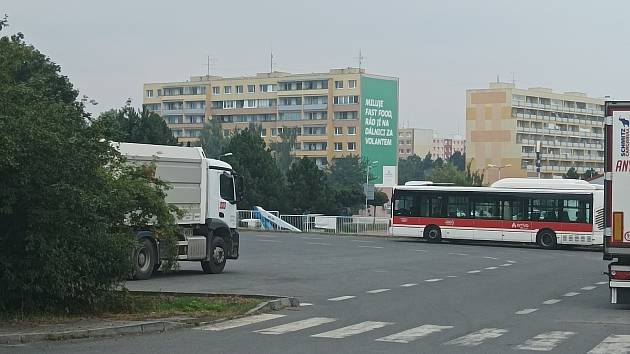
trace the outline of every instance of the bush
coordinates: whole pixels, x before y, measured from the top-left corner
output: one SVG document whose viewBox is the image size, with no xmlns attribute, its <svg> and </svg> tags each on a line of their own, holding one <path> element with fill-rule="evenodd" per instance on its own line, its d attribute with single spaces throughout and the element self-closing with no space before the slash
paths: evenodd
<svg viewBox="0 0 630 354">
<path fill-rule="evenodd" d="M 125 166 L 114 149 L 102 139 L 103 134 L 90 126 L 82 105 L 76 101 L 78 93 L 66 77 L 59 74 L 60 67 L 23 41 L 23 35 L 0 38 L 0 206 L 0 310 L 29 312 L 56 311 L 76 312 L 94 309 L 100 303 L 107 301 L 129 273 L 134 240 L 131 234 L 132 229 L 156 216 L 155 232 L 170 233 L 174 228 L 170 209 L 164 201 L 164 185 L 150 180 L 151 174 L 146 168 Z"/>
</svg>

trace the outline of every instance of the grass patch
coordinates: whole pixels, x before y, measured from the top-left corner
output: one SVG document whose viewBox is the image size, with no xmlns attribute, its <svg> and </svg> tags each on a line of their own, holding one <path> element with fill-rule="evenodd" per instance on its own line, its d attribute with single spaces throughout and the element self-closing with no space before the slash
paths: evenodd
<svg viewBox="0 0 630 354">
<path fill-rule="evenodd" d="M 185 317 L 202 318 L 206 320 L 235 317 L 244 314 L 266 300 L 253 298 L 247 298 L 235 296 L 189 296 L 138 294 L 122 292 L 106 304 L 102 304 L 91 312 L 83 312 L 73 313 L 69 311 L 64 312 L 36 313 L 0 312 L 0 327 L 26 327 L 47 324 L 56 324 L 86 322 L 97 320 L 142 320 L 181 316 Z"/>
</svg>

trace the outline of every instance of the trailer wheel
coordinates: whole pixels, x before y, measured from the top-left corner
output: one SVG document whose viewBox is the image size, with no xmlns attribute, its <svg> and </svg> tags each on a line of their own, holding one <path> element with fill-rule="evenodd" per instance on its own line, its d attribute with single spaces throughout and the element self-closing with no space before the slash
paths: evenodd
<svg viewBox="0 0 630 354">
<path fill-rule="evenodd" d="M 147 238 L 143 238 L 140 242 L 134 253 L 133 262 L 133 269 L 132 278 L 136 280 L 144 280 L 150 278 L 155 268 L 156 262 L 156 253 L 155 248 L 152 242 Z"/>
<path fill-rule="evenodd" d="M 541 248 L 548 249 L 555 249 L 557 246 L 557 239 L 556 235 L 553 231 L 548 229 L 544 229 L 539 232 L 537 236 L 537 243 Z"/>
<path fill-rule="evenodd" d="M 430 225 L 425 228 L 424 233 L 424 237 L 427 241 L 432 242 L 441 242 L 442 237 L 441 234 L 441 230 L 438 226 L 434 225 Z"/>
<path fill-rule="evenodd" d="M 201 261 L 201 265 L 204 273 L 211 274 L 218 274 L 223 272 L 226 262 L 225 241 L 220 237 L 215 237 L 213 240 L 208 254 L 209 260 Z"/>
</svg>

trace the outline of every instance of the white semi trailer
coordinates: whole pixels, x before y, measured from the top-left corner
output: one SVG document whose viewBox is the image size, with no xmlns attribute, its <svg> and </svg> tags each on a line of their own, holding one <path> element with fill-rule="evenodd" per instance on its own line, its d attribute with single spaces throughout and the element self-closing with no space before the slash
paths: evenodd
<svg viewBox="0 0 630 354">
<path fill-rule="evenodd" d="M 181 231 L 177 247 L 177 261 L 199 261 L 205 273 L 222 273 L 227 259 L 237 259 L 239 255 L 239 235 L 237 231 L 237 201 L 240 197 L 242 184 L 230 165 L 226 162 L 207 158 L 200 147 L 184 147 L 126 143 L 113 143 L 119 152 L 126 158 L 128 163 L 139 164 L 156 164 L 155 177 L 167 182 L 171 188 L 167 191 L 166 202 L 176 206 L 184 213 L 177 221 Z M 133 270 L 132 274 L 134 279 L 148 279 L 158 269 L 165 254 L 164 249 L 165 245 L 149 231 L 137 231 L 136 237 L 140 244 L 133 256 Z"/>
</svg>

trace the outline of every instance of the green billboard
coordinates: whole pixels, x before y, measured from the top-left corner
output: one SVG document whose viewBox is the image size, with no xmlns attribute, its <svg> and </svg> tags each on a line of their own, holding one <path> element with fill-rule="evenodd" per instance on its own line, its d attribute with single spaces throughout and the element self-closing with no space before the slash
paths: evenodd
<svg viewBox="0 0 630 354">
<path fill-rule="evenodd" d="M 376 178 L 370 183 L 392 186 L 397 183 L 397 144 L 398 110 L 398 80 L 394 78 L 383 78 L 366 75 L 362 75 L 360 84 L 361 94 L 360 110 L 361 130 L 361 157 L 371 164 L 370 173 Z"/>
</svg>

